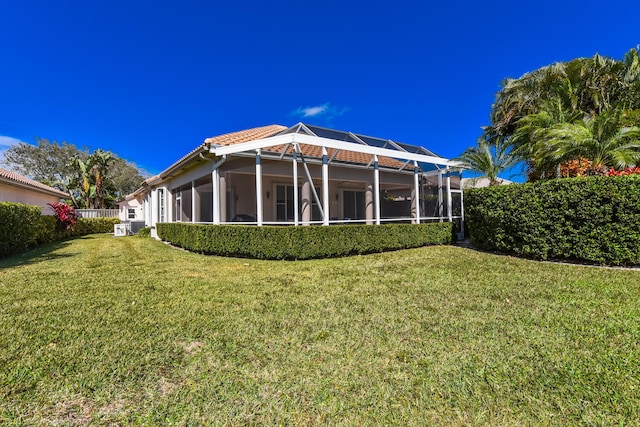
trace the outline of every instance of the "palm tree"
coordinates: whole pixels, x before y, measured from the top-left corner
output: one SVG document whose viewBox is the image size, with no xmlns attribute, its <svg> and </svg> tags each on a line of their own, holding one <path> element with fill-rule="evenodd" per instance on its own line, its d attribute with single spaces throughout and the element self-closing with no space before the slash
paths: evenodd
<svg viewBox="0 0 640 427">
<path fill-rule="evenodd" d="M 93 175 L 95 185 L 93 193 L 94 201 L 94 207 L 97 208 L 104 209 L 105 205 L 104 203 L 105 197 L 105 181 L 108 175 L 109 163 L 113 160 L 113 156 L 111 152 L 106 152 L 100 149 L 98 149 L 89 157 L 90 171 Z"/>
<path fill-rule="evenodd" d="M 560 123 L 539 134 L 538 153 L 534 158 L 540 167 L 545 162 L 553 162 L 557 164 L 571 160 L 583 158 L 591 162 L 589 174 L 602 174 L 612 167 L 619 169 L 637 165 L 640 161 L 640 127 L 626 127 L 622 125 L 623 117 L 623 109 L 605 110 L 599 115 L 593 117 L 587 116 L 581 120 L 573 123 Z"/>
<path fill-rule="evenodd" d="M 484 138 L 480 138 L 477 142 L 477 146 L 468 148 L 458 157 L 453 161 L 457 161 L 462 168 L 468 169 L 479 173 L 488 178 L 491 186 L 499 184 L 498 175 L 516 163 L 518 159 L 507 150 L 507 145 L 500 139 L 494 140 L 493 142 Z"/>
</svg>

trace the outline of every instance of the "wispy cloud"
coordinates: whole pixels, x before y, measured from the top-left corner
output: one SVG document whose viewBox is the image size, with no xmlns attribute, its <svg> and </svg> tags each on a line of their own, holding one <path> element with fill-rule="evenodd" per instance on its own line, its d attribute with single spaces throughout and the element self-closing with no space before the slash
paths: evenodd
<svg viewBox="0 0 640 427">
<path fill-rule="evenodd" d="M 336 117 L 341 116 L 346 113 L 350 109 L 347 107 L 339 107 L 335 106 L 328 102 L 327 103 L 320 105 L 303 107 L 299 107 L 295 110 L 291 112 L 291 116 L 296 116 L 302 118 L 321 118 L 326 120 L 330 120 Z"/>
<path fill-rule="evenodd" d="M 13 145 L 17 144 L 21 142 L 20 140 L 12 137 L 0 135 L 0 150 L 3 150 L 8 148 Z"/>
<path fill-rule="evenodd" d="M 4 154 L 6 150 L 12 146 L 22 142 L 18 139 L 12 137 L 0 135 L 0 164 L 6 166 L 5 163 L 5 159 Z"/>
</svg>

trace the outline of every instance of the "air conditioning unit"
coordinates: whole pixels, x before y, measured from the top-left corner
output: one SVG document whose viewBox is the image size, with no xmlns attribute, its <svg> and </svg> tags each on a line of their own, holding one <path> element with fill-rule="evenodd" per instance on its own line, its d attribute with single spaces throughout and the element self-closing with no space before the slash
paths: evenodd
<svg viewBox="0 0 640 427">
<path fill-rule="evenodd" d="M 127 231 L 126 224 L 114 224 L 114 237 L 120 237 L 127 236 Z"/>
</svg>

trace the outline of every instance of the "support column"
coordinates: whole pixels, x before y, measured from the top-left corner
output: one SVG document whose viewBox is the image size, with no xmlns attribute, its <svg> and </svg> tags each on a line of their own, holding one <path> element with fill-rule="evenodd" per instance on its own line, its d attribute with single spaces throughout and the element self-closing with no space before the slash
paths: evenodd
<svg viewBox="0 0 640 427">
<path fill-rule="evenodd" d="M 191 222 L 193 223 L 197 222 L 196 213 L 198 209 L 196 186 L 195 185 L 195 181 L 191 181 Z"/>
<path fill-rule="evenodd" d="M 212 172 L 212 204 L 213 222 L 216 226 L 220 224 L 220 205 L 219 200 L 220 202 L 219 181 L 219 172 L 216 167 Z"/>
<path fill-rule="evenodd" d="M 224 172 L 222 174 L 218 173 L 218 196 L 219 204 L 218 202 L 219 210 L 219 222 L 224 223 L 228 221 L 227 202 L 227 187 L 226 176 Z"/>
<path fill-rule="evenodd" d="M 462 236 L 464 239 L 465 227 L 464 204 L 464 192 L 462 188 L 462 172 L 460 172 L 460 199 L 461 211 L 460 230 L 461 234 L 462 232 Z"/>
<path fill-rule="evenodd" d="M 158 210 L 157 193 L 157 189 L 153 189 L 151 192 L 151 226 L 154 227 L 158 221 L 158 214 L 159 214 Z"/>
<path fill-rule="evenodd" d="M 323 207 L 323 225 L 328 226 L 329 224 L 329 211 L 330 213 L 329 204 L 329 195 L 328 164 L 328 156 L 327 152 L 326 147 L 322 147 L 322 193 L 323 199 L 322 203 Z"/>
<path fill-rule="evenodd" d="M 452 222 L 452 206 L 451 189 L 451 185 L 450 172 L 447 168 L 446 187 L 447 185 L 446 191 L 447 189 L 447 213 L 449 222 Z"/>
<path fill-rule="evenodd" d="M 375 202 L 374 191 L 374 186 L 373 182 L 367 182 L 365 192 L 365 208 L 366 224 L 370 225 L 374 224 L 375 216 L 375 211 L 374 206 Z"/>
<path fill-rule="evenodd" d="M 298 175 L 297 154 L 294 148 L 293 155 L 292 165 L 293 169 L 293 180 L 294 214 L 294 226 L 299 226 L 299 217 L 298 208 L 299 204 L 298 189 Z"/>
<path fill-rule="evenodd" d="M 378 156 L 374 154 L 374 196 L 375 204 L 374 202 L 375 208 L 375 224 L 380 226 L 380 194 L 379 173 L 379 169 Z"/>
<path fill-rule="evenodd" d="M 415 224 L 420 224 L 420 191 L 418 162 L 414 160 L 414 193 L 412 196 L 412 201 L 414 206 L 415 218 Z"/>
<path fill-rule="evenodd" d="M 301 194 L 302 198 L 302 204 L 301 208 L 302 212 L 302 225 L 309 225 L 312 218 L 312 212 L 311 187 L 312 183 L 308 180 L 305 180 L 302 184 Z"/>
<path fill-rule="evenodd" d="M 438 173 L 438 204 L 439 222 L 443 222 L 444 211 L 443 198 L 443 187 L 442 172 Z"/>
<path fill-rule="evenodd" d="M 261 156 L 261 150 L 257 148 L 256 153 L 256 207 L 257 225 L 262 227 L 263 223 L 263 206 L 262 183 L 262 179 Z"/>
</svg>

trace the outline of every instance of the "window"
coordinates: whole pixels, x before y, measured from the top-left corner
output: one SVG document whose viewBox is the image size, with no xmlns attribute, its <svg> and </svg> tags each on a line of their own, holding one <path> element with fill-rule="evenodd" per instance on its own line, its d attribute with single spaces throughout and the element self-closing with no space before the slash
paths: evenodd
<svg viewBox="0 0 640 427">
<path fill-rule="evenodd" d="M 127 211 L 127 219 L 135 219 L 136 217 L 136 212 L 135 208 L 128 208 Z"/>
<path fill-rule="evenodd" d="M 157 190 L 158 194 L 158 222 L 165 222 L 166 218 L 165 211 L 165 193 L 163 188 L 160 188 Z"/>
</svg>

